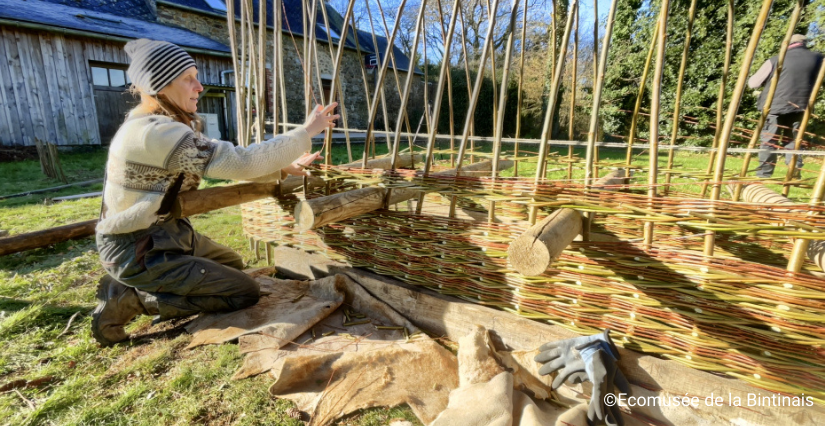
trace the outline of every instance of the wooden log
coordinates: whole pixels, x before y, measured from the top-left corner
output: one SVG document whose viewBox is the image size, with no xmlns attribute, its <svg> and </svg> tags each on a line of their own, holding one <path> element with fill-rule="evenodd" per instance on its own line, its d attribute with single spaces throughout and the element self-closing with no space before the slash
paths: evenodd
<svg viewBox="0 0 825 426">
<path fill-rule="evenodd" d="M 4 238 L 0 242 L 0 256 L 33 249 L 70 240 L 84 238 L 94 234 L 97 219 L 82 222 L 34 232 L 16 235 Z"/>
<path fill-rule="evenodd" d="M 413 157 L 410 153 L 400 154 L 399 153 L 396 168 L 411 168 L 414 164 L 412 163 L 419 164 L 423 162 L 423 155 L 417 154 Z M 389 170 L 391 166 L 392 158 L 388 155 L 378 158 L 368 160 L 366 168 L 369 169 L 380 169 Z M 337 166 L 341 168 L 362 168 L 362 160 L 353 162 Z"/>
<path fill-rule="evenodd" d="M 318 228 L 328 224 L 344 220 L 383 208 L 388 188 L 370 187 L 340 193 L 304 201 L 296 206 L 294 214 L 297 229 L 304 231 Z M 414 198 L 420 193 L 419 189 L 394 188 L 391 192 L 386 204 L 391 205 Z M 466 166 L 458 172 L 458 176 L 467 176 L 471 174 L 482 172 L 489 176 L 493 162 L 485 161 Z M 435 177 L 449 177 L 456 176 L 456 169 L 450 169 L 429 175 Z M 514 162 L 508 160 L 501 160 L 499 164 L 499 171 L 513 166 Z"/>
<path fill-rule="evenodd" d="M 793 201 L 775 192 L 761 184 L 752 184 L 744 187 L 742 194 L 742 200 L 749 203 L 780 204 L 795 204 Z"/>
<path fill-rule="evenodd" d="M 291 176 L 279 183 L 249 183 L 184 192 L 177 197 L 176 216 L 185 217 L 203 213 L 214 210 L 281 194 L 291 193 L 301 190 L 303 186 L 303 178 Z M 0 256 L 50 245 L 73 239 L 85 238 L 94 234 L 97 219 L 86 221 L 40 231 L 16 235 L 0 240 Z M 308 184 L 312 189 L 323 185 L 323 179 L 316 177 L 311 177 Z"/>
<path fill-rule="evenodd" d="M 534 225 L 510 243 L 508 250 L 508 259 L 512 266 L 521 274 L 527 276 L 537 276 L 547 270 L 553 260 L 557 258 L 561 253 L 582 231 L 582 221 L 580 213 L 572 209 L 563 208 L 556 211 L 540 222 Z"/>
<path fill-rule="evenodd" d="M 778 204 L 798 204 L 793 201 L 773 191 L 761 184 L 746 185 L 742 191 L 743 201 L 751 203 Z M 804 250 L 810 260 L 814 262 L 820 269 L 825 269 L 825 241 L 821 240 L 811 240 L 804 244 L 808 245 Z M 774 211 L 782 211 L 784 212 L 802 209 L 774 209 Z M 799 269 L 802 262 L 799 262 Z"/>
<path fill-rule="evenodd" d="M 631 173 L 627 173 L 627 169 L 617 169 L 600 178 L 593 184 L 592 188 L 597 190 L 614 191 L 619 190 L 615 186 L 628 184 Z"/>
</svg>

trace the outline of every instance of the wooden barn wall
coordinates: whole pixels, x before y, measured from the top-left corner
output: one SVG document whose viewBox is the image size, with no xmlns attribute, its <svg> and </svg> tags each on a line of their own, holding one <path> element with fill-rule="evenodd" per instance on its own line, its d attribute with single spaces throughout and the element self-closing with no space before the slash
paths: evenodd
<svg viewBox="0 0 825 426">
<path fill-rule="evenodd" d="M 5 27 L 0 27 L 0 79 L 0 100 L 3 106 L 0 110 L 0 144 L 34 146 L 36 138 L 60 145 L 87 145 L 100 143 L 88 61 L 93 57 L 112 55 L 101 45 L 88 45 L 51 33 L 40 33 Z"/>
<path fill-rule="evenodd" d="M 97 145 L 101 144 L 89 61 L 121 64 L 128 64 L 128 58 L 123 49 L 124 43 L 68 36 L 49 32 L 39 32 L 0 26 L 0 146 L 35 146 L 35 138 L 61 145 Z M 220 84 L 220 72 L 231 68 L 231 59 L 202 55 L 193 55 L 198 65 L 201 80 L 205 83 Z M 217 102 L 208 102 L 208 112 L 222 113 Z"/>
</svg>

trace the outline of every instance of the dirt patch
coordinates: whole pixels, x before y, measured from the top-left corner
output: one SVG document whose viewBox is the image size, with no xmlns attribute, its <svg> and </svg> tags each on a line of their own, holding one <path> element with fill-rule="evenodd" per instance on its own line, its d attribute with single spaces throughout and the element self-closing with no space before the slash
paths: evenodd
<svg viewBox="0 0 825 426">
<path fill-rule="evenodd" d="M 34 159 L 38 159 L 36 147 L 32 146 L 30 147 L 4 147 L 0 148 L 0 163 Z"/>
</svg>

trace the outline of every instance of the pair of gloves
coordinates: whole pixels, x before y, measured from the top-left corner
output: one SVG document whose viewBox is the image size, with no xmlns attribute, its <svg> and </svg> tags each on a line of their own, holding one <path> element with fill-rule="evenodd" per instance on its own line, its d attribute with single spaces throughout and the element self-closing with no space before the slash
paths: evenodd
<svg viewBox="0 0 825 426">
<path fill-rule="evenodd" d="M 577 384 L 589 379 L 593 386 L 587 417 L 589 425 L 604 424 L 611 426 L 620 426 L 624 424 L 615 397 L 612 404 L 605 404 L 605 396 L 614 393 L 616 389 L 628 395 L 630 391 L 629 383 L 616 364 L 619 359 L 619 352 L 609 336 L 609 330 L 607 329 L 602 333 L 590 336 L 585 336 L 544 344 L 539 348 L 540 352 L 534 359 L 543 364 L 538 373 L 544 375 L 559 371 L 552 384 L 554 390 L 561 386 L 568 378 Z"/>
</svg>

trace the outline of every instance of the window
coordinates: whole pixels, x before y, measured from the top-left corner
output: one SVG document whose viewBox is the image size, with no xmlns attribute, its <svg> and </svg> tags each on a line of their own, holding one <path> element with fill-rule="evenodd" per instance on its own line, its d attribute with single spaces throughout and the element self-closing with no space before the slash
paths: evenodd
<svg viewBox="0 0 825 426">
<path fill-rule="evenodd" d="M 205 0 L 208 5 L 214 10 L 225 12 L 227 11 L 224 0 Z"/>
<path fill-rule="evenodd" d="M 94 63 L 91 65 L 93 85 L 97 86 L 121 88 L 126 88 L 131 82 L 127 76 L 123 65 L 117 64 L 106 64 Z"/>
</svg>

